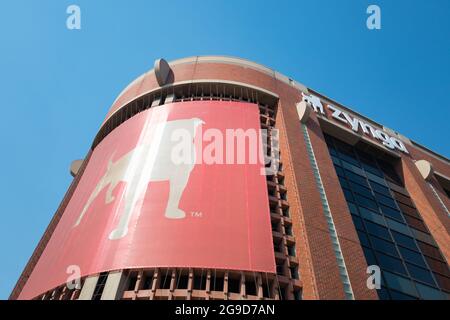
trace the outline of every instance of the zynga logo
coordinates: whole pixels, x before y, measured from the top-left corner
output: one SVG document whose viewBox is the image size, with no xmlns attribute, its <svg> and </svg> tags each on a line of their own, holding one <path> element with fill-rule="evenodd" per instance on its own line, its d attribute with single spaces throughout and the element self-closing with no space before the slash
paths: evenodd
<svg viewBox="0 0 450 320">
<path fill-rule="evenodd" d="M 105 188 L 107 189 L 104 201 L 104 205 L 116 202 L 120 218 L 118 224 L 109 235 L 109 239 L 114 240 L 122 238 L 127 235 L 130 221 L 133 213 L 141 209 L 143 198 L 151 182 L 169 181 L 169 192 L 168 201 L 165 211 L 165 217 L 169 219 L 181 219 L 186 217 L 186 212 L 179 207 L 180 200 L 188 183 L 192 171 L 196 165 L 223 165 L 236 164 L 241 165 L 262 164 L 261 174 L 273 174 L 277 169 L 279 156 L 272 141 L 277 141 L 277 131 L 272 129 L 271 150 L 270 155 L 266 144 L 262 143 L 262 137 L 267 137 L 268 131 L 256 129 L 228 129 L 222 130 L 211 128 L 203 130 L 205 123 L 202 119 L 195 118 L 167 121 L 167 114 L 155 111 L 153 116 L 147 120 L 139 137 L 137 146 L 117 159 L 114 152 L 109 158 L 106 171 L 97 183 L 74 224 L 76 228 L 81 222 L 93 203 Z M 120 182 L 125 183 L 124 190 L 120 196 L 114 197 L 113 192 Z"/>
</svg>

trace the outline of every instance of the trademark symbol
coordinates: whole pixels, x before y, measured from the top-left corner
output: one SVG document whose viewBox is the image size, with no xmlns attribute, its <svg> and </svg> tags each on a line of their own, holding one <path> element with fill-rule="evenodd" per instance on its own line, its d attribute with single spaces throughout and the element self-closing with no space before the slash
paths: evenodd
<svg viewBox="0 0 450 320">
<path fill-rule="evenodd" d="M 198 211 L 192 211 L 191 214 L 192 217 L 197 218 L 201 218 L 202 216 L 202 212 Z"/>
</svg>

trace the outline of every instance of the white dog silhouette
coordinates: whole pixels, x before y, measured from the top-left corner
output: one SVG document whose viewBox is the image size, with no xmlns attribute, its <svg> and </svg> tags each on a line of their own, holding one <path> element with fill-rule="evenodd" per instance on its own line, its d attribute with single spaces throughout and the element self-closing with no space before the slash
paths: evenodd
<svg viewBox="0 0 450 320">
<path fill-rule="evenodd" d="M 78 226 L 87 211 L 94 200 L 104 188 L 108 186 L 105 202 L 107 204 L 115 200 L 112 193 L 119 182 L 126 182 L 122 197 L 117 200 L 125 203 L 119 203 L 119 208 L 124 211 L 120 213 L 120 220 L 117 226 L 109 235 L 109 239 L 113 240 L 123 238 L 128 232 L 128 226 L 132 214 L 142 202 L 138 200 L 146 193 L 148 183 L 152 181 L 169 181 L 170 187 L 168 203 L 165 212 L 165 217 L 172 219 L 180 219 L 186 216 L 185 212 L 179 208 L 179 203 L 184 190 L 188 182 L 190 174 L 196 164 L 194 141 L 194 137 L 197 127 L 205 123 L 201 119 L 195 118 L 179 120 L 165 121 L 168 115 L 164 112 L 155 113 L 145 125 L 136 147 L 112 163 L 112 155 L 109 161 L 107 171 L 100 180 L 87 201 L 74 226 Z M 187 163 L 176 163 L 171 159 L 173 142 L 171 141 L 174 130 L 183 130 L 191 136 L 191 160 Z"/>
</svg>

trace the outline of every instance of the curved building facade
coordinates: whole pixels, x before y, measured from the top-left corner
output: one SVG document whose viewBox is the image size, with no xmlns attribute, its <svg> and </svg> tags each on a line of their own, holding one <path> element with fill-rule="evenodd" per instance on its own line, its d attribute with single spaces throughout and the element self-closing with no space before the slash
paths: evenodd
<svg viewBox="0 0 450 320">
<path fill-rule="evenodd" d="M 157 60 L 153 69 L 133 81 L 115 100 L 99 130 L 85 159 L 72 162 L 71 171 L 74 179 L 9 298 L 55 300 L 94 299 L 253 299 L 257 300 L 286 299 L 448 299 L 450 290 L 449 258 L 450 254 L 450 166 L 448 160 L 394 131 L 271 69 L 243 59 L 217 56 L 200 56 L 173 61 Z"/>
</svg>

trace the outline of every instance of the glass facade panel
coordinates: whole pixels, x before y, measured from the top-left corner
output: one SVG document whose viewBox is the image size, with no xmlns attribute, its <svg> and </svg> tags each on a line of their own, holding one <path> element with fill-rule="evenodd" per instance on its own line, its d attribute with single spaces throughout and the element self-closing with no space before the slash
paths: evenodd
<svg viewBox="0 0 450 320">
<path fill-rule="evenodd" d="M 374 249 L 381 252 L 384 252 L 396 257 L 399 257 L 399 255 L 394 244 L 394 243 L 375 237 L 371 236 L 370 240 Z"/>
<path fill-rule="evenodd" d="M 346 198 L 368 265 L 377 265 L 381 268 L 383 277 L 382 286 L 378 293 L 380 299 L 444 299 L 449 297 L 450 277 L 450 270 L 430 233 L 422 219 L 396 171 L 396 165 L 378 157 L 361 150 L 356 146 L 351 146 L 330 136 L 326 136 L 327 144 L 333 157 L 333 162 Z"/>
<path fill-rule="evenodd" d="M 369 233 L 370 234 L 389 240 L 391 240 L 391 237 L 388 231 L 388 229 L 382 226 L 369 221 L 365 220 L 365 224 L 366 228 Z"/>
<path fill-rule="evenodd" d="M 421 268 L 418 267 L 408 263 L 406 265 L 409 272 L 412 278 L 431 285 L 436 287 L 436 285 L 431 274 L 428 270 Z"/>
<path fill-rule="evenodd" d="M 393 271 L 391 272 L 399 273 L 403 275 L 407 275 L 406 269 L 404 267 L 401 260 L 399 259 L 394 258 L 390 256 L 377 252 L 376 255 L 378 261 L 381 268 L 381 269 L 386 270 Z"/>
<path fill-rule="evenodd" d="M 397 210 L 392 208 L 393 207 L 389 207 L 382 205 L 380 205 L 381 210 L 383 214 L 400 221 L 403 221 L 403 218 L 401 213 Z"/>
<path fill-rule="evenodd" d="M 413 251 L 403 247 L 399 246 L 399 250 L 404 260 L 411 262 L 422 267 L 426 267 L 425 261 L 420 253 Z"/>
<path fill-rule="evenodd" d="M 388 287 L 395 290 L 399 291 L 405 294 L 417 297 L 418 296 L 413 282 L 404 277 L 393 274 L 385 271 L 383 274 L 386 280 Z"/>
</svg>

